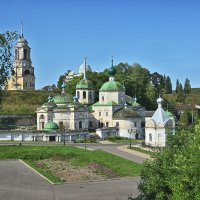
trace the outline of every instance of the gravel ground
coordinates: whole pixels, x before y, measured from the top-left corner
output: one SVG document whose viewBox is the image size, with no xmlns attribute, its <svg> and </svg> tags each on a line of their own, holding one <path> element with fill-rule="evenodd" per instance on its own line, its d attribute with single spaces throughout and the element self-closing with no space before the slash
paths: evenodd
<svg viewBox="0 0 200 200">
<path fill-rule="evenodd" d="M 81 166 L 75 166 L 66 161 L 57 160 L 49 159 L 44 159 L 46 160 L 35 161 L 38 167 L 44 168 L 44 167 L 51 171 L 55 176 L 59 177 L 61 181 L 66 182 L 71 182 L 92 181 L 98 181 L 113 178 L 117 178 L 118 176 L 108 168 L 104 167 L 104 166 L 94 163 L 90 163 L 89 165 L 80 167 Z"/>
</svg>

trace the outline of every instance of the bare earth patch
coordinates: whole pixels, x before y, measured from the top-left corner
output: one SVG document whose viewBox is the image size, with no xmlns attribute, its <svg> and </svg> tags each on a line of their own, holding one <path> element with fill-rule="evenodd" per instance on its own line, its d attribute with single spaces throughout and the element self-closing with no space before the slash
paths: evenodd
<svg viewBox="0 0 200 200">
<path fill-rule="evenodd" d="M 44 168 L 51 171 L 55 176 L 59 177 L 61 181 L 66 182 L 71 182 L 90 181 L 97 181 L 104 180 L 110 178 L 117 178 L 118 176 L 110 169 L 104 166 L 100 165 L 96 163 L 91 163 L 88 165 L 83 167 L 77 166 L 75 166 L 71 164 L 66 160 L 59 159 L 55 158 L 51 159 L 48 159 L 35 161 L 35 163 L 38 167 L 43 168 Z"/>
</svg>

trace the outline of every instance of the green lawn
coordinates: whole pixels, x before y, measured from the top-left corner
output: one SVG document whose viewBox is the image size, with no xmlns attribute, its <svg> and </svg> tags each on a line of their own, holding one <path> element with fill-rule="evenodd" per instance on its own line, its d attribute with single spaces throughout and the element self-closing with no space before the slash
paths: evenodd
<svg viewBox="0 0 200 200">
<path fill-rule="evenodd" d="M 143 153 L 151 155 L 155 154 L 154 153 L 154 152 L 142 149 L 138 147 L 131 147 L 131 151 L 132 150 L 133 150 Z M 130 147 L 128 147 L 129 148 L 130 150 Z"/>
<path fill-rule="evenodd" d="M 140 171 L 142 167 L 142 165 L 133 162 L 114 155 L 100 150 L 92 151 L 81 149 L 75 147 L 53 146 L 0 146 L 0 159 L 21 159 L 30 165 L 53 182 L 60 182 L 58 177 L 56 177 L 53 173 L 47 169 L 49 168 L 41 167 L 43 168 L 37 166 L 34 161 L 48 159 L 55 157 L 62 157 L 63 160 L 67 160 L 71 164 L 75 166 L 85 166 L 91 163 L 96 163 L 106 167 L 110 169 L 114 172 L 120 177 L 136 176 L 140 175 Z"/>
</svg>

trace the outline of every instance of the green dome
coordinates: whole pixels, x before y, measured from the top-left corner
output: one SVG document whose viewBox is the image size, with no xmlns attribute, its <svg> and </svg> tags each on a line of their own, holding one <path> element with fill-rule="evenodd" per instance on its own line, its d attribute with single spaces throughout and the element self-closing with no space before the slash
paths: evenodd
<svg viewBox="0 0 200 200">
<path fill-rule="evenodd" d="M 65 93 L 63 94 L 57 95 L 54 97 L 53 97 L 52 101 L 56 104 L 70 103 L 73 102 L 73 96 L 70 94 Z"/>
<path fill-rule="evenodd" d="M 108 72 L 110 76 L 115 76 L 116 72 L 116 71 L 115 67 L 112 66 L 109 70 Z"/>
<path fill-rule="evenodd" d="M 52 120 L 51 122 L 47 122 L 44 126 L 44 129 L 42 130 L 47 131 L 55 131 L 59 129 L 58 125 L 54 122 Z"/>
<path fill-rule="evenodd" d="M 76 88 L 77 89 L 94 89 L 94 87 L 91 81 L 86 79 L 83 79 L 77 83 Z"/>
<path fill-rule="evenodd" d="M 118 110 L 113 114 L 113 118 L 118 119 L 134 118 L 141 118 L 141 117 L 136 111 L 131 108 L 122 108 Z"/>
<path fill-rule="evenodd" d="M 56 104 L 52 102 L 47 102 L 43 104 L 42 107 L 45 107 L 52 108 L 56 107 Z"/>
<path fill-rule="evenodd" d="M 170 118 L 174 118 L 174 116 L 171 112 L 167 111 L 165 112 L 168 117 Z"/>
<path fill-rule="evenodd" d="M 100 87 L 100 91 L 124 91 L 125 90 L 123 86 L 118 82 L 113 80 L 111 80 L 103 84 L 101 88 Z"/>
</svg>

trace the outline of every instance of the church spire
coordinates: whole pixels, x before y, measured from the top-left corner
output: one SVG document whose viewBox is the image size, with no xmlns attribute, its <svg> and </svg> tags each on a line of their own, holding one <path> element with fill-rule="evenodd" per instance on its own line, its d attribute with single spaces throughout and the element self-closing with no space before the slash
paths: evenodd
<svg viewBox="0 0 200 200">
<path fill-rule="evenodd" d="M 113 67 L 113 54 L 112 56 L 112 61 L 111 59 L 112 65 L 111 67 Z"/>
<path fill-rule="evenodd" d="M 86 76 L 86 69 L 87 65 L 86 61 L 87 57 L 85 57 L 84 60 L 84 75 L 83 73 L 84 77 L 82 78 L 87 79 Z"/>
<path fill-rule="evenodd" d="M 21 19 L 21 38 L 25 37 L 23 35 L 23 24 Z"/>
</svg>

